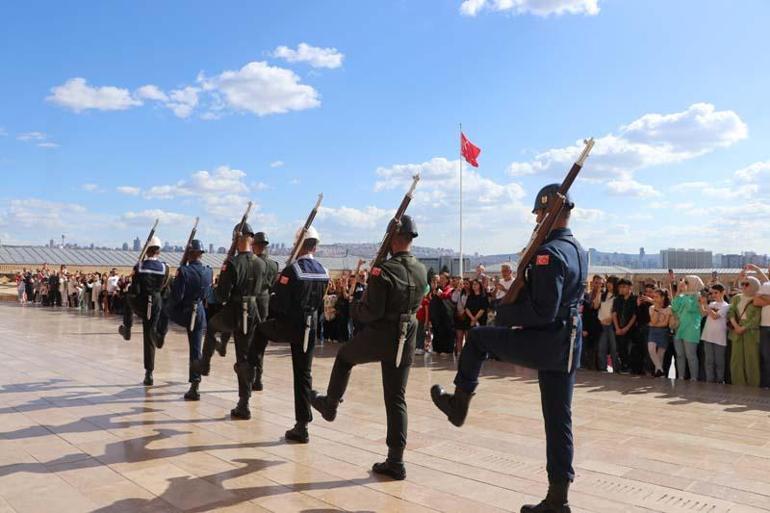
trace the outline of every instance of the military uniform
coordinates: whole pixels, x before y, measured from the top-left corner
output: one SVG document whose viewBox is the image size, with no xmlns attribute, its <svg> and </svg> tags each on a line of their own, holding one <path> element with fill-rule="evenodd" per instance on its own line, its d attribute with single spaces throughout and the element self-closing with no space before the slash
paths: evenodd
<svg viewBox="0 0 770 513">
<path fill-rule="evenodd" d="M 249 418 L 248 405 L 253 377 L 253 370 L 248 361 L 249 348 L 254 332 L 260 319 L 256 298 L 262 287 L 262 281 L 265 270 L 265 262 L 250 252 L 241 252 L 224 265 L 219 277 L 219 283 L 215 290 L 215 296 L 223 306 L 217 317 L 221 319 L 227 329 L 215 329 L 220 332 L 227 331 L 232 332 L 235 343 L 236 359 L 234 369 L 238 378 L 239 394 L 239 407 L 231 412 L 236 418 Z M 242 233 L 251 235 L 250 228 L 246 227 Z M 244 416 L 235 411 L 240 408 Z"/>
<path fill-rule="evenodd" d="M 198 384 L 201 380 L 201 375 L 194 367 L 194 362 L 200 360 L 202 339 L 207 326 L 206 317 L 204 310 L 204 301 L 212 285 L 213 274 L 211 268 L 202 264 L 200 260 L 192 260 L 185 265 L 180 267 L 173 282 L 167 306 L 164 310 L 175 323 L 186 328 L 189 347 L 189 356 L 190 368 L 189 373 L 190 391 L 185 395 L 185 399 L 192 400 L 198 400 Z M 197 240 L 192 240 L 190 251 L 203 251 L 203 245 Z"/>
<path fill-rule="evenodd" d="M 571 406 L 576 370 L 580 362 L 582 329 L 578 306 L 584 293 L 588 267 L 587 255 L 568 228 L 555 228 L 548 236 L 526 268 L 525 281 L 526 285 L 514 303 L 498 306 L 495 326 L 477 327 L 469 331 L 461 354 L 455 381 L 455 395 L 446 394 L 438 384 L 431 389 L 432 399 L 454 425 L 463 425 L 470 400 L 476 388 L 483 361 L 490 357 L 538 370 L 542 409 L 545 422 L 548 478 L 551 485 L 548 497 L 540 505 L 522 507 L 522 512 L 567 513 L 566 491 L 574 476 L 572 464 L 574 448 L 572 432 Z M 538 198 L 559 188 L 552 185 L 543 189 Z"/>
<path fill-rule="evenodd" d="M 314 395 L 313 404 L 329 422 L 335 419 L 338 404 L 342 402 L 349 380 L 352 368 L 356 365 L 380 361 L 387 421 L 388 461 L 384 464 L 376 464 L 374 470 L 379 473 L 377 466 L 394 464 L 397 472 L 382 472 L 398 479 L 406 477 L 403 467 L 403 452 L 406 445 L 408 420 L 405 393 L 416 342 L 417 321 L 415 315 L 428 288 L 426 267 L 408 252 L 398 252 L 380 266 L 371 269 L 366 291 L 360 302 L 354 302 L 351 308 L 352 319 L 363 324 L 360 332 L 339 349 L 332 370 L 326 396 Z M 402 226 L 407 225 L 415 237 L 417 233 L 410 218 L 404 216 Z M 403 337 L 402 361 L 396 366 L 399 341 Z"/>
<path fill-rule="evenodd" d="M 271 318 L 260 324 L 254 340 L 254 354 L 258 355 L 256 361 L 256 382 L 261 383 L 263 356 L 268 340 L 279 342 L 288 342 L 291 346 L 293 377 L 295 417 L 297 425 L 286 434 L 288 439 L 301 442 L 307 442 L 307 424 L 312 421 L 310 401 L 312 386 L 311 369 L 316 337 L 315 324 L 318 318 L 317 313 L 329 280 L 328 271 L 309 253 L 298 258 L 295 262 L 283 269 L 274 285 L 274 292 L 269 305 Z M 305 351 L 305 337 L 307 337 L 307 350 Z"/>
<path fill-rule="evenodd" d="M 154 371 L 155 349 L 162 347 L 167 330 L 167 318 L 161 315 L 162 300 L 161 292 L 168 279 L 169 269 L 165 262 L 161 261 L 156 255 L 144 260 L 135 266 L 131 283 L 128 294 L 129 308 L 124 308 L 123 317 L 123 325 L 118 329 L 126 340 L 130 339 L 134 312 L 142 319 L 145 379 L 144 383 L 149 386 L 153 384 L 152 372 Z"/>
<path fill-rule="evenodd" d="M 257 304 L 262 321 L 267 320 L 270 314 L 269 309 L 271 293 L 273 289 L 278 273 L 278 262 L 269 258 L 265 252 L 258 255 L 265 263 L 265 272 L 262 284 L 262 288 L 257 297 Z M 257 331 L 255 334 L 255 340 L 252 344 L 249 356 L 249 362 L 254 368 L 254 374 L 255 378 L 252 389 L 256 391 L 262 391 L 262 383 L 261 381 L 266 343 L 263 344 Z M 255 236 L 255 244 L 261 243 L 267 245 L 269 244 L 266 235 L 262 232 L 258 232 Z"/>
</svg>

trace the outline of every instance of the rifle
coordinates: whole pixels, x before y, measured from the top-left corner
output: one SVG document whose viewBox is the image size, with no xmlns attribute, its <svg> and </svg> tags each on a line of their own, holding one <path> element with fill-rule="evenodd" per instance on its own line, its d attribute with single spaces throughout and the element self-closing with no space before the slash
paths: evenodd
<svg viewBox="0 0 770 513">
<path fill-rule="evenodd" d="M 317 202 L 309 214 L 304 224 L 288 258 L 285 265 L 287 267 L 293 263 L 297 258 L 307 233 L 315 218 L 323 198 L 323 194 L 322 193 L 318 195 Z"/>
<path fill-rule="evenodd" d="M 401 202 L 394 216 L 389 223 L 388 227 L 377 254 L 371 264 L 371 269 L 381 266 L 387 257 L 390 250 L 391 242 L 393 237 L 400 227 L 402 218 L 413 197 L 415 189 L 420 178 L 419 174 L 415 174 L 411 185 Z M 411 315 L 401 313 L 400 318 L 400 333 L 399 337 L 395 363 L 396 367 L 399 367 L 402 359 L 404 347 Z"/>
<path fill-rule="evenodd" d="M 197 232 L 197 228 L 199 221 L 199 217 L 196 217 L 195 220 L 194 225 L 191 231 L 189 236 L 181 259 L 178 267 L 182 267 L 182 266 L 187 264 L 189 260 L 189 250 L 192 240 L 194 239 Z"/>
<path fill-rule="evenodd" d="M 156 229 L 160 219 L 156 219 L 149 233 L 145 243 L 142 249 L 139 254 L 138 261 L 137 259 L 137 264 L 141 263 L 144 258 L 150 242 L 155 234 Z"/>
<path fill-rule="evenodd" d="M 232 241 L 226 257 L 224 261 L 223 266 L 233 258 L 237 249 L 238 239 L 241 233 L 243 226 L 247 222 L 250 211 L 252 209 L 253 203 L 249 201 L 246 209 L 243 215 L 241 220 L 235 229 L 233 230 Z"/>
<path fill-rule="evenodd" d="M 399 228 L 401 223 L 401 219 L 410 203 L 413 197 L 415 189 L 420 178 L 419 174 L 413 175 L 413 181 L 409 189 L 405 195 L 394 216 L 390 221 L 384 237 L 381 243 L 378 251 L 374 259 L 371 264 L 371 268 L 378 267 L 385 261 L 388 255 L 392 238 Z"/>
<path fill-rule="evenodd" d="M 537 250 L 547 238 L 564 207 L 566 195 L 576 178 L 594 145 L 594 139 L 590 138 L 584 141 L 585 146 L 578 158 L 572 166 L 557 192 L 556 196 L 550 203 L 542 219 L 536 226 L 528 244 L 522 253 L 518 263 L 516 275 L 513 282 L 506 294 L 501 300 L 501 304 L 507 304 L 512 303 L 517 299 L 525 284 L 524 280 L 526 268 L 535 256 Z"/>
<path fill-rule="evenodd" d="M 354 279 L 353 283 L 348 290 L 348 294 L 350 297 L 351 302 L 355 292 L 356 287 L 359 282 L 359 276 L 360 270 L 362 266 L 365 262 L 363 259 L 359 259 L 355 270 Z"/>
</svg>

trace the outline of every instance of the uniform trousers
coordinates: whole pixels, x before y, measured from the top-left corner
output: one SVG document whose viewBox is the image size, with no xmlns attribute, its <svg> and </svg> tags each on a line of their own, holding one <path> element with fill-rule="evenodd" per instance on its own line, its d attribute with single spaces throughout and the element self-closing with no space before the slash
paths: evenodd
<svg viewBox="0 0 770 513">
<path fill-rule="evenodd" d="M 253 366 L 249 362 L 249 355 L 253 338 L 255 333 L 257 324 L 256 318 L 250 316 L 248 319 L 247 331 L 245 334 L 240 322 L 232 334 L 234 342 L 236 357 L 236 361 L 234 369 L 238 379 L 239 399 L 248 401 L 251 395 L 251 389 L 254 378 Z"/>
<path fill-rule="evenodd" d="M 260 324 L 255 334 L 249 357 L 249 362 L 255 369 L 256 380 L 261 381 L 265 349 L 269 340 L 276 342 L 289 343 L 291 348 L 292 362 L 295 418 L 296 422 L 307 424 L 313 420 L 310 401 L 312 388 L 312 381 L 311 370 L 315 344 L 315 329 L 310 329 L 307 352 L 303 352 L 304 326 L 297 326 L 283 319 L 276 318 L 268 320 Z"/>
<path fill-rule="evenodd" d="M 535 368 L 542 366 L 550 368 L 555 367 L 554 362 L 548 360 L 560 358 L 557 351 L 549 351 L 547 346 L 540 345 L 542 334 L 525 329 L 513 329 L 502 327 L 479 327 L 469 331 L 461 354 L 455 381 L 456 386 L 470 393 L 476 389 L 483 362 L 491 356 L 503 361 Z M 538 370 L 538 378 L 541 395 L 541 405 L 545 427 L 548 477 L 551 482 L 574 481 L 574 470 L 572 464 L 574 453 L 574 446 L 572 430 L 571 407 L 577 363 L 580 359 L 581 342 L 579 335 L 576 339 L 571 372 L 562 371 L 552 370 Z"/>
<path fill-rule="evenodd" d="M 340 348 L 335 359 L 326 395 L 332 402 L 341 400 L 344 396 L 352 369 L 356 365 L 380 361 L 381 366 L 383 390 L 387 422 L 387 432 L 386 443 L 389 449 L 401 450 L 406 447 L 408 419 L 405 391 L 415 349 L 417 322 L 413 320 L 408 327 L 400 367 L 395 366 L 399 335 L 398 324 L 374 327 L 367 325 L 347 343 Z"/>
<path fill-rule="evenodd" d="M 142 318 L 143 334 L 143 347 L 144 369 L 149 372 L 154 371 L 155 355 L 155 337 L 158 336 L 164 337 L 168 330 L 168 319 L 165 315 L 161 315 L 161 306 L 157 301 L 153 303 L 150 320 Z M 127 304 L 123 313 L 123 325 L 130 331 L 133 325 L 133 309 Z"/>
<path fill-rule="evenodd" d="M 206 363 L 209 363 L 217 346 L 216 333 L 212 328 L 209 322 L 222 308 L 221 304 L 211 303 L 207 305 L 205 310 L 207 323 L 207 328 L 205 332 L 201 354 L 201 360 Z M 222 344 L 226 344 L 229 340 L 231 335 L 230 333 L 220 333 L 220 339 Z"/>
<path fill-rule="evenodd" d="M 190 364 L 189 377 L 189 383 L 199 383 L 201 380 L 201 375 L 198 373 L 193 371 L 192 366 L 193 362 L 202 359 L 202 343 L 204 335 L 206 331 L 206 319 L 201 310 L 199 311 L 194 328 L 191 332 L 188 325 L 186 332 L 188 340 L 189 350 L 189 360 Z"/>
</svg>

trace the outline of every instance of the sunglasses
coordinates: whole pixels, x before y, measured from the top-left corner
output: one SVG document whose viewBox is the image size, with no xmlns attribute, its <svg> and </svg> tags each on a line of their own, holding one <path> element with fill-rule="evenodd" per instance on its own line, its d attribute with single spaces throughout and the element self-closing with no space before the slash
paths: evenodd
<svg viewBox="0 0 770 513">
<path fill-rule="evenodd" d="M 740 285 L 743 287 L 747 287 L 751 284 L 748 282 L 742 282 Z"/>
</svg>

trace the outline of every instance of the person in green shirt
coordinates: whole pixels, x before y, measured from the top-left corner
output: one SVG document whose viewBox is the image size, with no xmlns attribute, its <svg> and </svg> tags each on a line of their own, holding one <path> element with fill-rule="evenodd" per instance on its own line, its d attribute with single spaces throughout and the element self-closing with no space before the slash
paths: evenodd
<svg viewBox="0 0 770 513">
<path fill-rule="evenodd" d="M 758 387 L 760 383 L 760 371 L 759 330 L 761 311 L 761 307 L 753 305 L 753 300 L 760 287 L 760 281 L 751 275 L 743 278 L 739 284 L 742 292 L 733 297 L 728 312 L 728 318 L 733 329 L 729 335 L 732 342 L 731 360 L 730 365 L 732 383 L 736 385 L 746 385 Z"/>
<path fill-rule="evenodd" d="M 699 363 L 697 349 L 700 341 L 702 316 L 700 308 L 698 293 L 704 288 L 703 282 L 697 275 L 689 275 L 679 281 L 677 294 L 672 303 L 672 310 L 678 321 L 678 325 L 674 339 L 677 374 L 678 379 L 684 379 L 688 365 L 691 379 L 697 380 L 699 371 Z"/>
</svg>

